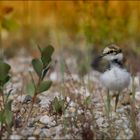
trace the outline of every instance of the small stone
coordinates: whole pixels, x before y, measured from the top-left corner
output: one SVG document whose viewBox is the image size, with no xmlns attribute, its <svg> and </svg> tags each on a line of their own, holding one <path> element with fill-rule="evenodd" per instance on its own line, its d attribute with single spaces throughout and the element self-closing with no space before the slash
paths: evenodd
<svg viewBox="0 0 140 140">
<path fill-rule="evenodd" d="M 15 121 L 15 127 L 17 128 L 22 127 L 22 122 L 21 118 L 16 118 Z"/>
<path fill-rule="evenodd" d="M 55 135 L 59 135 L 62 131 L 61 132 L 62 128 L 62 127 L 63 126 L 59 125 L 55 127 L 51 127 L 50 129 L 46 129 L 46 128 L 41 129 L 41 133 L 40 131 L 41 137 L 45 136 L 43 137 L 52 137 L 53 135 L 53 140 Z"/>
<path fill-rule="evenodd" d="M 44 138 L 42 137 L 51 137 L 52 133 L 51 135 L 52 131 L 50 131 L 50 129 L 43 128 L 41 131 L 40 136 L 40 137 Z M 54 134 L 55 134 L 55 133 L 54 132 Z"/>
<path fill-rule="evenodd" d="M 38 128 L 34 130 L 33 135 L 38 136 L 40 135 L 41 130 L 42 129 Z"/>
<path fill-rule="evenodd" d="M 71 107 L 75 107 L 76 105 L 76 103 L 72 101 L 71 101 L 69 105 Z"/>
<path fill-rule="evenodd" d="M 97 111 L 95 115 L 95 119 L 99 119 L 97 118 L 101 117 L 102 113 L 101 115 L 99 111 Z"/>
<path fill-rule="evenodd" d="M 54 122 L 53 118 L 46 115 L 45 115 L 41 117 L 40 120 L 41 123 L 51 126 L 55 125 L 55 120 Z"/>
<path fill-rule="evenodd" d="M 20 135 L 14 134 L 12 135 L 10 135 L 9 139 L 12 140 L 20 140 L 22 137 Z"/>
<path fill-rule="evenodd" d="M 129 105 L 131 101 L 130 96 L 131 95 L 125 94 L 123 98 L 123 100 L 121 100 L 121 104 L 125 106 L 125 105 Z"/>
<path fill-rule="evenodd" d="M 124 131 L 120 131 L 120 133 L 116 136 L 116 140 L 121 140 L 126 138 L 125 133 Z"/>
<path fill-rule="evenodd" d="M 117 120 L 115 121 L 116 125 L 118 124 L 122 124 L 123 122 L 123 120 Z"/>
<path fill-rule="evenodd" d="M 24 104 L 25 102 L 25 104 L 32 101 L 32 97 L 29 95 L 25 96 L 25 97 L 23 101 Z M 41 100 L 38 98 L 36 98 L 35 103 L 37 103 L 38 104 Z"/>
<path fill-rule="evenodd" d="M 124 108 L 120 108 L 116 109 L 116 112 L 119 113 L 124 113 Z"/>
<path fill-rule="evenodd" d="M 49 106 L 50 100 L 50 99 L 40 96 L 41 101 L 38 103 L 42 106 L 40 107 L 47 108 Z"/>
<path fill-rule="evenodd" d="M 52 72 L 50 75 L 50 79 L 55 82 L 55 80 L 56 82 L 58 78 L 58 74 L 56 72 Z"/>
<path fill-rule="evenodd" d="M 70 114 L 71 114 L 75 113 L 76 109 L 77 108 L 71 107 L 69 110 Z"/>
<path fill-rule="evenodd" d="M 26 127 L 28 128 L 23 129 L 21 132 L 22 135 L 25 136 L 31 136 L 32 135 L 35 128 L 34 127 L 30 128 Z"/>
<path fill-rule="evenodd" d="M 33 122 L 29 122 L 28 127 L 31 127 L 29 128 L 34 127 L 34 123 Z"/>
<path fill-rule="evenodd" d="M 71 101 L 70 100 L 70 97 L 66 97 L 67 102 Z"/>
<path fill-rule="evenodd" d="M 23 96 L 18 96 L 17 100 L 20 102 L 23 102 L 26 96 L 27 95 L 21 95 Z"/>
<path fill-rule="evenodd" d="M 100 108 L 101 107 L 103 106 L 102 103 L 96 103 L 96 105 L 95 106 Z"/>
<path fill-rule="evenodd" d="M 106 121 L 104 124 L 103 122 L 103 127 L 107 128 L 109 125 Z"/>
<path fill-rule="evenodd" d="M 27 103 L 31 101 L 32 101 L 32 97 L 29 95 L 25 96 L 25 97 L 23 101 L 23 103 Z"/>
<path fill-rule="evenodd" d="M 85 112 L 81 109 L 80 108 L 77 112 L 79 115 Z"/>
<path fill-rule="evenodd" d="M 65 137 L 65 139 L 72 139 L 71 135 L 70 134 L 66 134 Z"/>
<path fill-rule="evenodd" d="M 128 125 L 127 124 L 123 124 L 123 128 L 128 129 Z"/>
<path fill-rule="evenodd" d="M 97 98 L 93 98 L 93 102 L 96 103 L 100 102 L 99 101 L 99 99 Z"/>
<path fill-rule="evenodd" d="M 30 138 L 29 136 L 27 140 L 36 140 L 36 138 L 32 136 L 30 136 Z"/>
<path fill-rule="evenodd" d="M 137 91 L 135 94 L 135 99 L 138 101 L 140 101 L 140 91 Z"/>
<path fill-rule="evenodd" d="M 133 137 L 133 131 L 129 129 L 126 129 L 125 131 L 127 135 L 127 139 L 132 139 Z"/>
<path fill-rule="evenodd" d="M 99 126 L 103 126 L 104 119 L 105 118 L 101 117 L 100 118 L 96 120 L 96 121 Z"/>
</svg>

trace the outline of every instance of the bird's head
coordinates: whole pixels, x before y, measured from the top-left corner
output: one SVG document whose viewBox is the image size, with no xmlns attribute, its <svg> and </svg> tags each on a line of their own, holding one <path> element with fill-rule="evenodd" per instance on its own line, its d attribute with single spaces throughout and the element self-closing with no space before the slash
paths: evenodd
<svg viewBox="0 0 140 140">
<path fill-rule="evenodd" d="M 123 55 L 122 51 L 117 45 L 113 44 L 112 44 L 108 46 L 103 50 L 101 57 L 102 58 L 103 58 L 109 61 L 117 60 L 118 61 L 122 61 L 123 59 Z"/>
</svg>

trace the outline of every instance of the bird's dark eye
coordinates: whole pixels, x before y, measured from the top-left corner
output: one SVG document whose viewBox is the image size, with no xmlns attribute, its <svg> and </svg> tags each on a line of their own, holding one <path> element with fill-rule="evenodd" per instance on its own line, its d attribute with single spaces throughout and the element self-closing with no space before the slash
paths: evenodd
<svg viewBox="0 0 140 140">
<path fill-rule="evenodd" d="M 121 49 L 117 52 L 121 53 L 123 51 Z"/>
<path fill-rule="evenodd" d="M 112 50 L 108 53 L 113 53 L 115 51 Z"/>
</svg>

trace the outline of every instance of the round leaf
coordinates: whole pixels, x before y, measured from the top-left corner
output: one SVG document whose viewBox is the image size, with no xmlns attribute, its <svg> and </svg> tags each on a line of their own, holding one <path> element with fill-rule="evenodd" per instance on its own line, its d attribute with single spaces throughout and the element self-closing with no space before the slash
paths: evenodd
<svg viewBox="0 0 140 140">
<path fill-rule="evenodd" d="M 1 59 L 0 62 L 0 80 L 3 81 L 7 78 L 8 74 L 9 71 L 11 67 L 10 68 L 10 64 L 9 66 L 6 62 L 5 64 Z"/>
<path fill-rule="evenodd" d="M 11 123 L 13 119 L 13 112 L 7 109 L 4 111 L 5 121 L 8 125 L 11 124 Z"/>
<path fill-rule="evenodd" d="M 35 87 L 33 83 L 29 83 L 26 88 L 26 91 L 28 95 L 34 96 L 35 92 Z"/>
<path fill-rule="evenodd" d="M 4 110 L 1 110 L 0 113 L 0 122 L 3 123 L 5 118 L 4 114 Z"/>
<path fill-rule="evenodd" d="M 53 54 L 54 50 L 53 46 L 49 45 L 43 49 L 41 53 L 41 59 L 43 63 L 44 66 L 46 66 L 50 63 L 52 54 Z"/>
<path fill-rule="evenodd" d="M 38 92 L 39 93 L 46 91 L 51 87 L 52 83 L 52 81 L 45 81 L 43 82 L 39 85 Z"/>
<path fill-rule="evenodd" d="M 32 60 L 32 64 L 34 69 L 39 77 L 41 78 L 42 75 L 43 65 L 41 61 L 38 59 L 36 58 Z"/>
</svg>

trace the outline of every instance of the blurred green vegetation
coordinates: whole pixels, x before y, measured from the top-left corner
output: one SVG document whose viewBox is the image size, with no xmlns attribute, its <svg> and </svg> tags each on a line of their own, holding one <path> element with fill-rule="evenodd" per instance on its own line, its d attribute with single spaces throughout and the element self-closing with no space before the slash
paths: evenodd
<svg viewBox="0 0 140 140">
<path fill-rule="evenodd" d="M 135 52 L 139 54 L 140 51 L 139 47 L 140 33 L 140 20 L 139 22 L 140 14 L 140 1 L 113 1 L 109 0 L 95 1 L 80 0 L 74 1 L 28 1 L 12 1 L 12 3 L 9 1 L 0 1 L 0 17 L 1 29 L 0 27 L 1 34 L 1 38 L 3 41 L 8 40 L 8 42 L 4 43 L 4 47 L 9 47 L 13 46 L 9 43 L 12 42 L 19 41 L 22 45 L 20 46 L 30 46 L 33 40 L 43 44 L 42 45 L 51 43 L 58 47 L 75 46 L 80 48 L 90 46 L 93 48 L 99 48 L 103 47 L 107 44 L 113 42 L 120 44 L 124 47 L 131 49 Z"/>
</svg>

